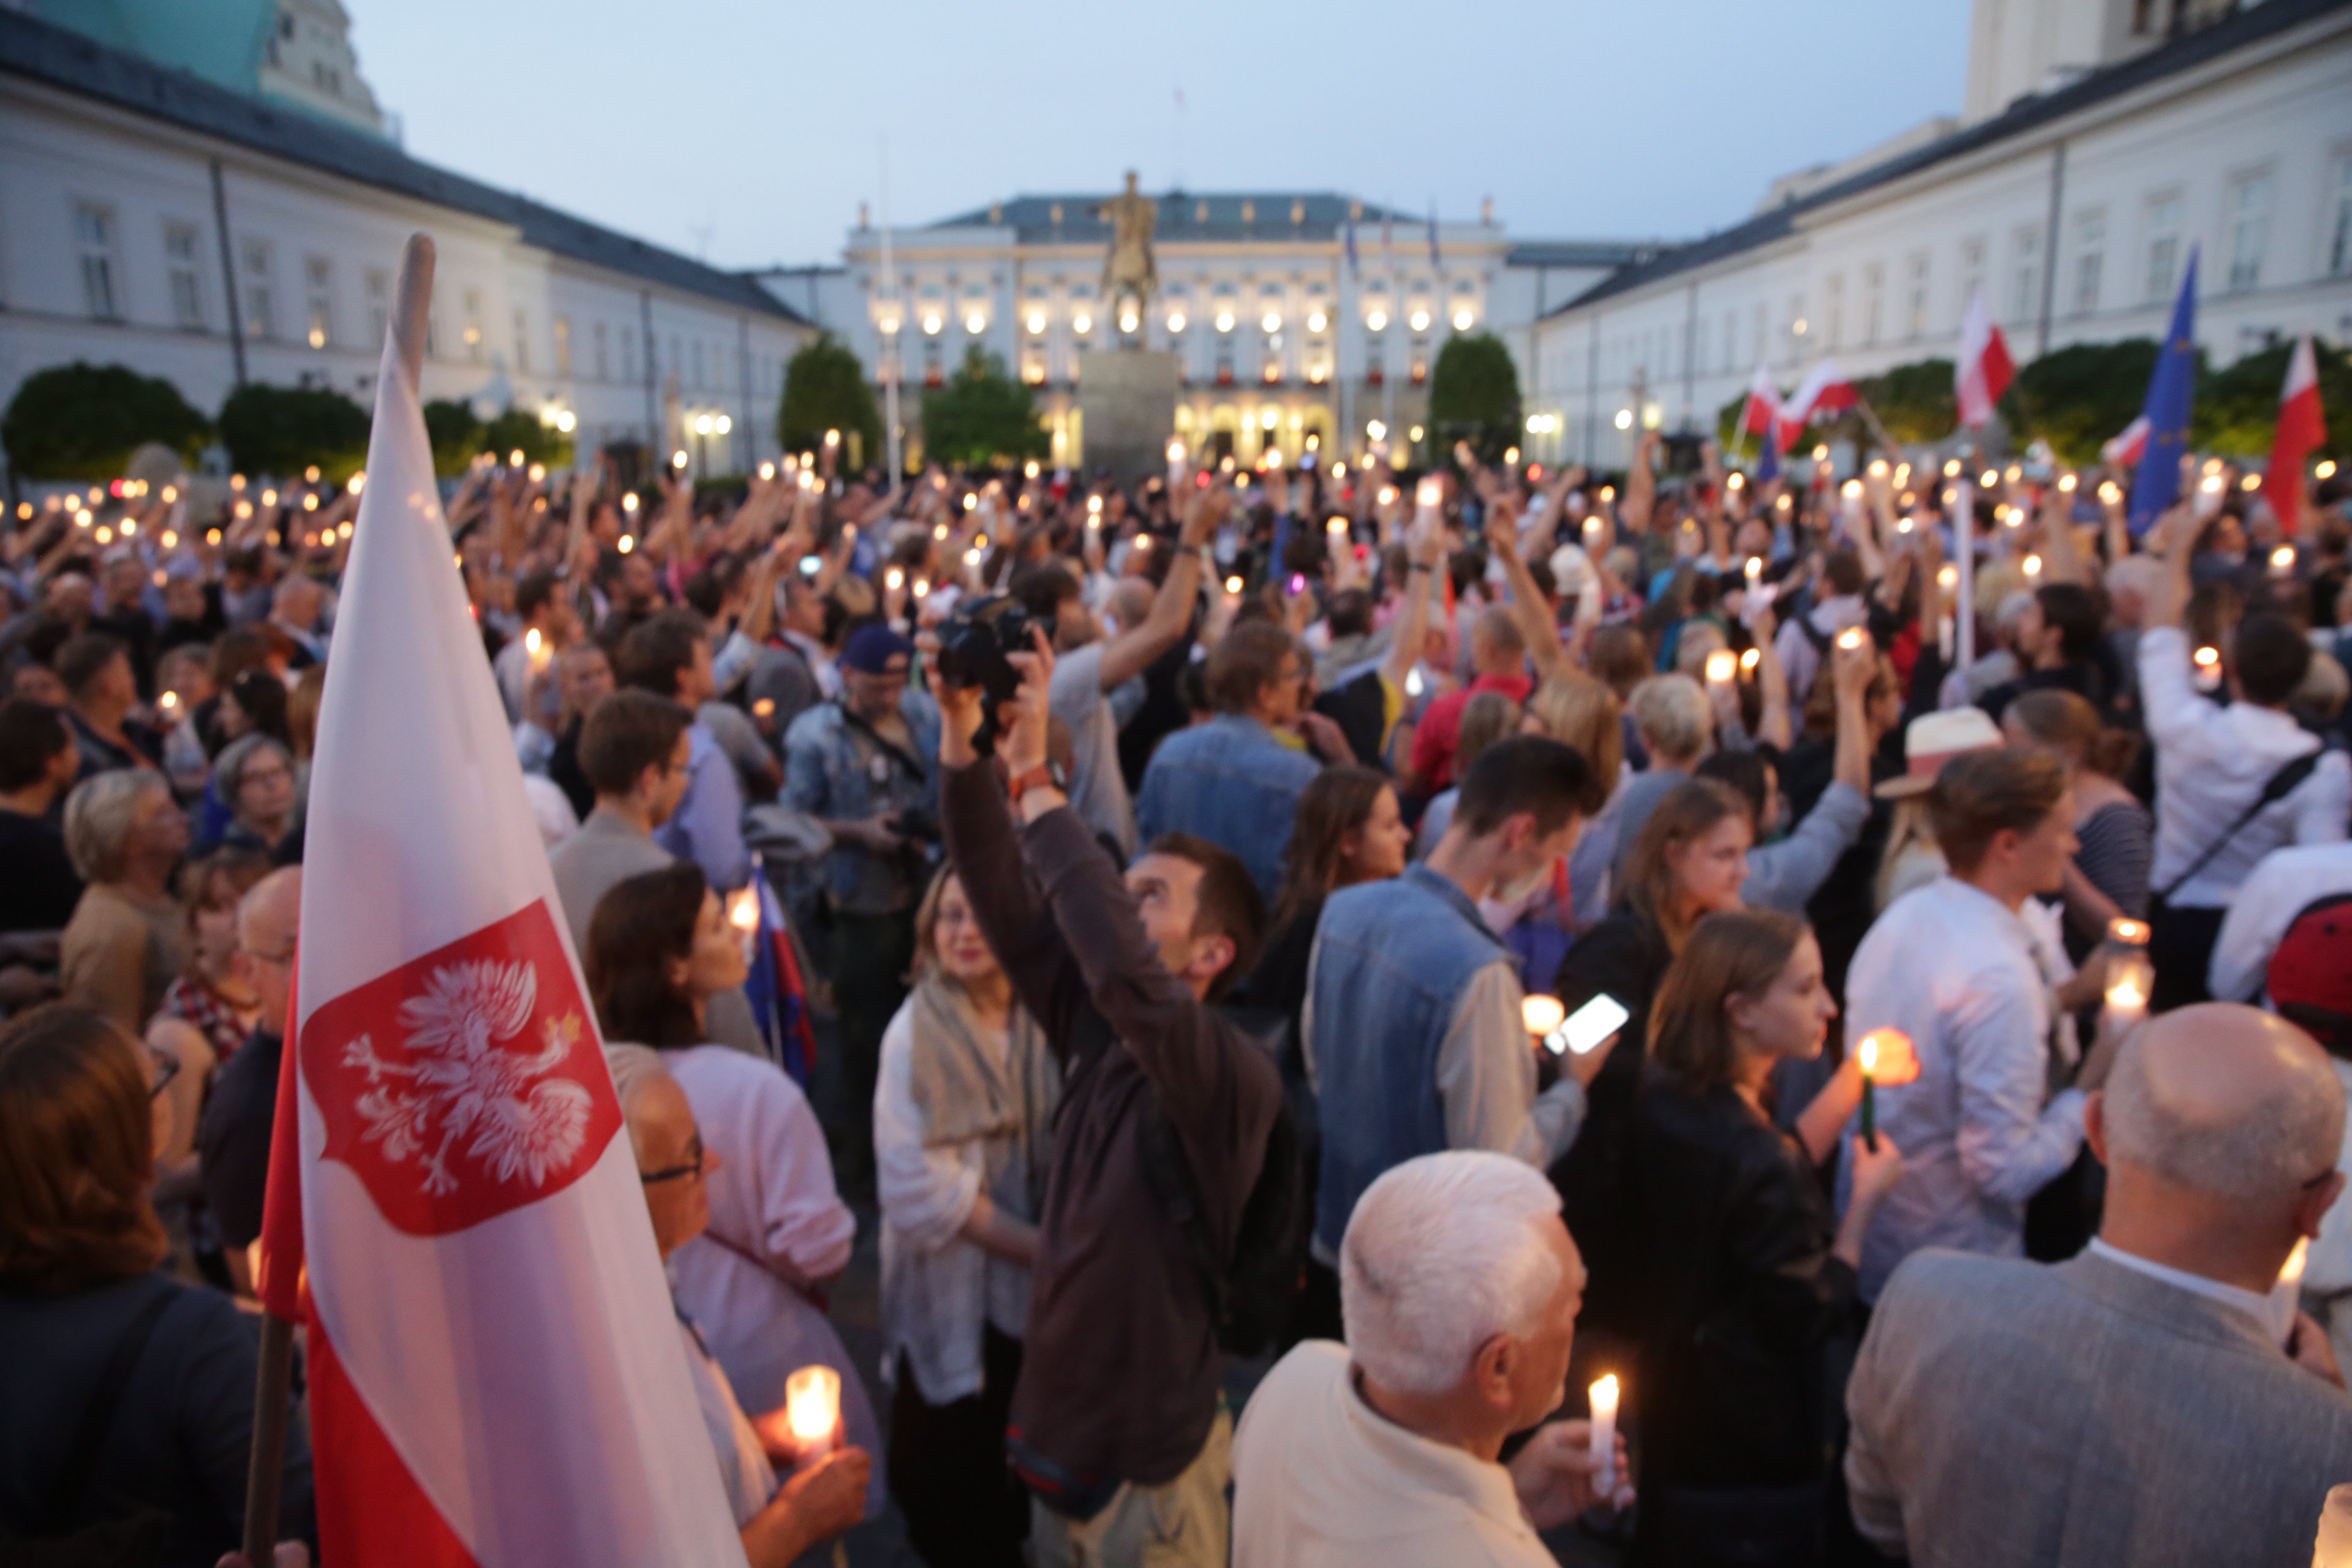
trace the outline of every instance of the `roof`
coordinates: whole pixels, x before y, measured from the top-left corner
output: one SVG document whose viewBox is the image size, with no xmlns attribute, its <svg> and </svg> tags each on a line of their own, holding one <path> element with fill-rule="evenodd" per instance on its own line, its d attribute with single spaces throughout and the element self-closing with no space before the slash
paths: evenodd
<svg viewBox="0 0 2352 1568">
<path fill-rule="evenodd" d="M 751 278 L 725 271 L 414 158 L 386 141 L 302 111 L 277 107 L 217 86 L 184 70 L 173 70 L 0 6 L 0 70 L 163 122 L 351 181 L 515 227 L 524 241 L 554 254 L 761 315 L 808 324 Z"/>
<path fill-rule="evenodd" d="M 167 61 L 229 91 L 257 91 L 260 65 L 278 13 L 274 0 L 25 0 L 18 7 L 58 26 L 83 34 L 104 46 L 152 61 Z"/>
<path fill-rule="evenodd" d="M 1174 192 L 1150 193 L 1159 208 L 1154 237 L 1159 243 L 1329 240 L 1339 237 L 1355 198 L 1331 192 Z M 1110 238 L 1111 227 L 1096 215 L 1115 193 L 1087 193 L 1024 195 L 926 225 L 930 229 L 981 226 L 1011 227 L 1019 243 L 1101 243 Z M 1386 220 L 1423 229 L 1429 217 L 1393 211 L 1366 201 L 1357 220 L 1360 247 L 1366 228 Z M 1062 221 L 1053 221 L 1057 205 Z M 1251 215 L 1244 222 L 1244 203 Z"/>
<path fill-rule="evenodd" d="M 1669 241 L 1536 241 L 1514 242 L 1505 254 L 1506 266 L 1527 268 L 1613 268 L 1644 262 L 1673 247 Z"/>
<path fill-rule="evenodd" d="M 1799 218 L 1811 212 L 2010 140 L 2294 28 L 2316 17 L 2352 8 L 2352 0 L 2264 0 L 2151 50 L 2088 75 L 2063 88 L 2019 100 L 2000 114 L 1853 174 L 1718 233 L 1619 271 L 1550 314 L 1574 310 L 1782 239 L 1796 231 Z"/>
</svg>

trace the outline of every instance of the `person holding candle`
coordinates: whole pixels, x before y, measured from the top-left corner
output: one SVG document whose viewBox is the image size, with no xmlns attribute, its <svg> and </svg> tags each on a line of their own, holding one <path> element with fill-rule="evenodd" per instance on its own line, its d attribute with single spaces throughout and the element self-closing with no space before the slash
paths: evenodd
<svg viewBox="0 0 2352 1568">
<path fill-rule="evenodd" d="M 881 1237 L 881 1307 L 885 1374 L 894 1392 L 888 1459 L 910 1544 L 928 1563 L 1010 1567 L 1020 1563 L 1029 1519 L 1027 1498 L 1006 1467 L 1003 1435 L 1019 1367 L 1060 1072 L 1034 1019 L 1020 1006 L 953 871 L 941 870 L 916 914 L 917 984 L 884 1035 L 874 1111 Z"/>
<path fill-rule="evenodd" d="M 1824 984 L 1821 953 L 1809 927 L 1788 914 L 1738 910 L 1701 919 L 1667 971 L 1652 1015 L 1651 1056 L 1627 1127 L 1623 1190 L 1633 1247 L 1627 1258 L 1626 1299 L 1635 1332 L 1630 1391 L 1642 1440 L 1643 1483 L 1635 1561 L 1676 1565 L 1715 1563 L 1730 1536 L 1769 1554 L 1737 1558 L 1741 1563 L 1820 1563 L 1827 1532 L 1825 1464 L 1834 1422 L 1824 1400 L 1832 1352 L 1853 1310 L 1864 1240 L 1879 1205 L 1903 1175 L 1903 1156 L 1889 1137 L 1840 1136 L 1844 1122 L 1871 1089 L 1853 1051 L 1785 1133 L 1772 1117 L 1773 1068 L 1820 1056 L 1837 1009 Z M 1872 1066 L 1877 1084 L 1904 1084 L 1918 1071 L 1905 1042 L 1890 1032 Z M 1856 1194 L 1842 1219 L 1832 1216 L 1818 1168 L 1843 1152 Z"/>
<path fill-rule="evenodd" d="M 1909 1258 L 1881 1294 L 1846 1393 L 1852 1436 L 1844 1467 L 1855 1524 L 1872 1546 L 1926 1568 L 2016 1568 L 2072 1562 L 2153 1568 L 2225 1563 L 2298 1564 L 2310 1561 L 2312 1531 L 2329 1487 L 2352 1471 L 2352 1401 L 2319 1325 L 2299 1314 L 2287 1345 L 2272 1331 L 2270 1295 L 2299 1238 L 2312 1237 L 2347 1183 L 2335 1165 L 2345 1126 L 2345 1095 L 2324 1051 L 2294 1026 L 2244 1005 L 2211 1004 L 2161 1015 L 2092 1065 L 2085 1127 L 2109 1176 L 2101 1231 L 2084 1254 L 2057 1266 L 1932 1250 Z"/>
<path fill-rule="evenodd" d="M 698 1322 L 709 1351 L 751 1408 L 781 1405 L 786 1377 L 799 1366 L 824 1362 L 844 1373 L 845 1429 L 862 1445 L 877 1447 L 879 1428 L 844 1347 L 824 1314 L 824 1293 L 847 1263 L 856 1222 L 836 1190 L 825 1140 L 802 1089 L 772 1061 L 709 1041 L 709 1003 L 740 987 L 747 971 L 743 935 L 695 864 L 682 861 L 618 883 L 598 905 L 583 957 L 589 992 L 606 1041 L 632 1041 L 655 1047 L 690 1102 L 703 1138 L 727 1163 L 707 1179 L 709 1231 L 670 1261 L 676 1294 Z M 878 1513 L 882 1491 L 877 1479 L 870 1506 Z"/>
<path fill-rule="evenodd" d="M 2103 952 L 2074 973 L 2049 921 L 2036 921 L 2035 896 L 2057 892 L 2076 844 L 2069 777 L 2063 761 L 2044 751 L 1967 751 L 1944 763 L 1925 800 L 1949 873 L 1898 899 L 1874 925 L 1856 953 L 1848 978 L 1849 1026 L 1861 1033 L 1891 1026 L 1914 1042 L 1923 1073 L 1910 1085 L 1881 1084 L 1878 1130 L 1905 1151 L 1911 1174 L 1881 1207 L 1862 1257 L 1861 1296 L 1872 1301 L 1897 1262 L 1925 1245 L 2014 1257 L 2023 1247 L 2026 1202 L 2072 1163 L 2082 1144 L 2083 1091 L 2071 1087 L 2077 1058 L 2063 1015 L 2099 1000 L 2105 982 Z M 1851 1172 L 1840 1173 L 1841 1206 L 1851 1205 Z"/>
<path fill-rule="evenodd" d="M 1551 1568 L 1554 1560 L 1537 1532 L 1568 1522 L 1589 1507 L 1633 1503 L 1622 1439 L 1609 1434 L 1595 1452 L 1595 1421 L 1541 1422 L 1562 1403 L 1583 1280 L 1582 1265 L 1544 1177 L 1523 1163 L 1492 1152 L 1454 1151 L 1419 1156 L 1393 1167 L 1367 1187 L 1348 1220 L 1340 1267 L 1347 1344 L 1310 1339 L 1286 1354 L 1254 1392 L 1235 1438 L 1234 1568 L 1425 1568 L 1475 1562 L 1504 1568 Z M 1536 1428 L 1507 1465 L 1498 1458 L 1507 1437 Z"/>
<path fill-rule="evenodd" d="M 2024 693 L 2010 705 L 2000 721 L 2010 743 L 2047 746 L 2066 760 L 2070 768 L 2078 816 L 2075 826 L 2080 847 L 2065 876 L 2065 907 L 2076 937 L 2069 948 L 2080 954 L 2118 918 L 2142 921 L 2147 917 L 2154 825 L 2146 806 L 2120 783 L 2137 757 L 2142 739 L 2132 731 L 2103 725 L 2097 710 L 2084 698 L 2065 689 L 2041 689 Z"/>
<path fill-rule="evenodd" d="M 725 1371 L 682 1306 L 677 1319 L 687 1363 L 751 1568 L 782 1568 L 859 1522 L 873 1466 L 866 1449 L 831 1443 L 832 1432 L 814 1443 L 794 1429 L 806 1422 L 782 1399 L 773 1412 L 755 1421 L 746 1414 Z M 710 1184 L 727 1166 L 722 1156 L 703 1143 L 688 1098 L 656 1052 L 642 1045 L 614 1044 L 605 1048 L 658 1247 L 666 1261 L 705 1233 L 711 1222 Z M 780 1483 L 777 1466 L 793 1467 Z"/>
</svg>

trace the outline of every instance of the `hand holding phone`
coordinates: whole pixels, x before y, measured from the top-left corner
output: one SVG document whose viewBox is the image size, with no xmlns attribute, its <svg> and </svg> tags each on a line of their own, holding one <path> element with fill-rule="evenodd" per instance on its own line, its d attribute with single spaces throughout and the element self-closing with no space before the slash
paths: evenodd
<svg viewBox="0 0 2352 1568">
<path fill-rule="evenodd" d="M 1621 1030 L 1630 1019 L 1630 1010 L 1614 996 L 1600 993 L 1566 1017 L 1559 1026 L 1544 1037 L 1544 1046 L 1556 1057 L 1567 1058 L 1566 1069 L 1580 1083 L 1589 1085 Z"/>
</svg>

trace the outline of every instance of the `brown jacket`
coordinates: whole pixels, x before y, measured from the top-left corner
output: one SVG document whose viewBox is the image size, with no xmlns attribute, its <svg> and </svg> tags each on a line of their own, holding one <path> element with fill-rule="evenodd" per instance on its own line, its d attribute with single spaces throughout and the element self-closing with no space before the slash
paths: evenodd
<svg viewBox="0 0 2352 1568">
<path fill-rule="evenodd" d="M 1222 1370 L 1211 1275 L 1197 1247 L 1147 1184 L 1138 1136 L 1139 1114 L 1155 1095 L 1183 1151 L 1208 1235 L 1221 1259 L 1229 1260 L 1243 1207 L 1256 1180 L 1282 1097 L 1278 1073 L 1264 1050 L 1201 1002 L 1160 964 L 1116 867 L 1073 810 L 1056 809 L 1024 829 L 1016 824 L 992 763 L 942 773 L 942 823 L 946 847 L 987 941 L 1059 1059 L 1065 1077 L 1033 1280 L 1023 1372 L 1013 1397 L 1010 1426 L 1024 1443 L 1077 1475 L 1160 1485 L 1181 1474 L 1202 1448 L 1217 1411 Z"/>
</svg>

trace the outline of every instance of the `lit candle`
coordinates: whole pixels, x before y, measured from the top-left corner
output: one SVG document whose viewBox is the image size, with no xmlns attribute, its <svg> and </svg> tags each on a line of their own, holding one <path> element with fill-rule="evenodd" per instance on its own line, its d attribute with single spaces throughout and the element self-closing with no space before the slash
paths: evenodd
<svg viewBox="0 0 2352 1568">
<path fill-rule="evenodd" d="M 2352 1568 L 2352 1482 L 2334 1485 L 2326 1494 L 2316 1533 L 2311 1568 Z"/>
<path fill-rule="evenodd" d="M 2305 1273 L 2308 1243 L 2306 1238 L 2298 1238 L 2284 1264 L 2270 1296 L 2270 1305 L 2274 1338 L 2284 1346 L 2292 1338 L 2299 1305 L 2300 1282 Z"/>
<path fill-rule="evenodd" d="M 761 915 L 760 899 L 756 887 L 746 887 L 730 896 L 727 902 L 727 914 L 730 924 L 740 935 L 747 963 L 751 961 Z"/>
<path fill-rule="evenodd" d="M 1566 1016 L 1565 1006 L 1556 996 L 1541 994 L 1532 994 L 1524 997 L 1522 1005 L 1523 1025 L 1531 1037 L 1541 1038 L 1559 1027 Z"/>
<path fill-rule="evenodd" d="M 1732 680 L 1738 668 L 1738 657 L 1727 649 L 1718 649 L 1707 655 L 1705 665 L 1705 675 L 1707 682 L 1716 685 L 1725 684 Z"/>
<path fill-rule="evenodd" d="M 1186 453 L 1185 443 L 1180 438 L 1171 438 L 1166 446 L 1167 473 L 1167 484 L 1172 489 L 1181 485 L 1184 479 Z"/>
<path fill-rule="evenodd" d="M 1751 555 L 1747 560 L 1744 565 L 1744 574 L 1751 586 L 1759 582 L 1764 568 L 1764 563 L 1761 557 Z"/>
<path fill-rule="evenodd" d="M 1327 532 L 1335 538 L 1346 534 L 1349 529 L 1346 517 L 1335 515 L 1327 521 Z"/>
<path fill-rule="evenodd" d="M 1862 1079 L 1861 1131 L 1867 1145 L 1873 1152 L 1876 1152 L 1874 1091 L 1875 1074 L 1877 1069 L 1879 1042 L 1874 1032 L 1864 1036 L 1858 1045 L 1857 1058 Z"/>
<path fill-rule="evenodd" d="M 1849 651 L 1861 648 L 1864 644 L 1868 634 L 1862 628 L 1854 627 L 1841 633 L 1835 642 L 1840 649 Z"/>
<path fill-rule="evenodd" d="M 1614 1451 L 1616 1423 L 1619 1403 L 1619 1381 L 1614 1373 L 1603 1376 L 1591 1385 L 1591 1454 L 1600 1467 L 1594 1481 L 1595 1493 L 1605 1500 L 1616 1492 Z"/>
<path fill-rule="evenodd" d="M 2149 940 L 2150 929 L 2147 923 L 2125 917 L 2117 917 L 2109 922 L 2107 936 L 2109 942 L 2120 947 L 2146 948 Z"/>
<path fill-rule="evenodd" d="M 1740 656 L 1740 665 L 1743 670 L 1753 672 L 1760 666 L 1761 647 L 1751 647 Z"/>
<path fill-rule="evenodd" d="M 799 1369 L 789 1375 L 786 1384 L 786 1412 L 788 1426 L 798 1447 L 802 1461 L 822 1458 L 831 1451 L 840 1419 L 840 1376 L 833 1368 L 822 1364 Z"/>
<path fill-rule="evenodd" d="M 2295 552 L 2291 545 L 2281 545 L 2273 552 L 2270 558 L 2270 567 L 2272 577 L 2279 579 L 2288 578 L 2293 574 L 2295 565 Z"/>
<path fill-rule="evenodd" d="M 2104 1020 L 2109 1029 L 2118 1032 L 2126 1031 L 2146 1017 L 2147 1004 L 2147 989 L 2137 972 L 2127 972 L 2120 974 L 2110 982 L 2105 991 Z"/>
<path fill-rule="evenodd" d="M 1228 595 L 1239 595 L 1244 589 L 1244 581 L 1240 575 L 1232 575 L 1225 579 L 1224 587 Z"/>
</svg>

